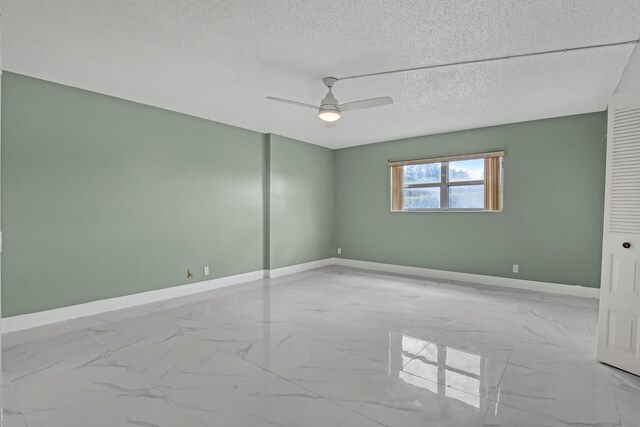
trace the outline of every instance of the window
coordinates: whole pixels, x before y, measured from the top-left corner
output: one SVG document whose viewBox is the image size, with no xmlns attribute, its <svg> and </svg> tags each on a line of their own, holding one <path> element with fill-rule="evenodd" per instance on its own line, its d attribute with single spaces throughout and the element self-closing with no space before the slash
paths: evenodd
<svg viewBox="0 0 640 427">
<path fill-rule="evenodd" d="M 502 162 L 504 151 L 489 153 L 404 161 L 390 162 L 392 187 L 392 211 L 400 212 L 415 211 L 502 211 Z"/>
</svg>

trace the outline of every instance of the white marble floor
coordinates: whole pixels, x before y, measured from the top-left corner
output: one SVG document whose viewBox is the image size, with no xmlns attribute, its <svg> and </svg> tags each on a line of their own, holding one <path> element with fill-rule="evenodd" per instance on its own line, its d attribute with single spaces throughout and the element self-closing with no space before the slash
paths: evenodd
<svg viewBox="0 0 640 427">
<path fill-rule="evenodd" d="M 276 279 L 255 282 L 180 299 L 5 335 L 4 340 L 4 386 L 6 427 L 109 426 L 283 426 L 362 427 L 385 426 L 640 426 L 640 379 L 596 362 L 597 304 L 595 300 L 437 282 L 336 267 L 331 267 Z"/>
</svg>

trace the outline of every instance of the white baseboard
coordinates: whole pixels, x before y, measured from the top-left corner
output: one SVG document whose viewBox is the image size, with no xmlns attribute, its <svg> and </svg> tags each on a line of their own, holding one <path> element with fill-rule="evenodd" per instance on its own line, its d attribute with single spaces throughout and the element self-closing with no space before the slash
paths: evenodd
<svg viewBox="0 0 640 427">
<path fill-rule="evenodd" d="M 261 270 L 230 276 L 140 293 L 90 302 L 62 308 L 15 316 L 1 319 L 2 333 L 12 332 L 99 314 L 110 311 L 128 308 L 179 297 L 222 288 L 265 278 L 274 278 L 327 266 L 334 264 L 333 257 L 321 260 L 270 270 Z"/>
<path fill-rule="evenodd" d="M 493 286 L 557 294 L 590 298 L 599 298 L 601 289 L 570 285 L 535 281 L 501 277 L 473 274 L 406 266 L 373 262 L 339 258 L 334 258 L 334 264 L 339 265 L 370 270 L 444 280 L 467 282 L 489 286 Z"/>
<path fill-rule="evenodd" d="M 582 297 L 599 298 L 599 289 L 509 278 L 454 272 L 339 258 L 329 258 L 271 270 L 261 270 L 194 283 L 97 301 L 56 309 L 10 317 L 2 319 L 2 334 L 98 314 L 110 311 L 128 308 L 244 283 L 265 278 L 275 278 L 332 265 L 337 265 L 384 272 L 429 278 L 473 283 L 478 284 Z"/>
<path fill-rule="evenodd" d="M 98 314 L 110 311 L 128 308 L 169 299 L 222 288 L 265 278 L 265 269 L 251 272 L 182 285 L 124 296 L 106 299 L 50 310 L 9 317 L 2 319 L 2 333 L 12 332 Z"/>
<path fill-rule="evenodd" d="M 335 264 L 335 258 L 329 258 L 325 259 L 304 263 L 270 270 L 265 270 L 265 277 L 274 278 L 301 272 L 314 269 L 323 267 Z"/>
</svg>

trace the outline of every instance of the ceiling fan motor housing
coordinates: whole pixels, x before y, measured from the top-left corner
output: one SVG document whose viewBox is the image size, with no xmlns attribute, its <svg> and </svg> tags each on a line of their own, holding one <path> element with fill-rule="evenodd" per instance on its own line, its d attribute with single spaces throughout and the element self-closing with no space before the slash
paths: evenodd
<svg viewBox="0 0 640 427">
<path fill-rule="evenodd" d="M 330 110 L 340 112 L 340 110 L 338 106 L 338 100 L 335 98 L 330 90 L 328 94 L 324 97 L 321 103 L 320 109 L 323 110 Z"/>
<path fill-rule="evenodd" d="M 334 111 L 340 113 L 339 105 L 338 101 L 335 97 L 332 92 L 332 88 L 337 80 L 336 78 L 332 77 L 323 77 L 323 83 L 327 86 L 328 90 L 327 95 L 323 98 L 321 102 L 320 111 Z"/>
</svg>

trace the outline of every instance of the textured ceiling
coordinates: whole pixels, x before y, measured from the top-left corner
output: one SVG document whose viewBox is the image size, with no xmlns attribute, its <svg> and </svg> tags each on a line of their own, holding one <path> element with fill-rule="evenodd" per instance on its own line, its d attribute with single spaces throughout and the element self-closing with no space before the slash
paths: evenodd
<svg viewBox="0 0 640 427">
<path fill-rule="evenodd" d="M 433 1 L 417 0 L 326 0 L 322 1 L 284 0 L 192 0 L 1 0 L 4 64 L 6 70 L 264 132 L 271 132 L 334 148 L 433 133 L 603 110 L 610 94 L 614 91 L 634 46 L 630 45 L 337 82 L 334 95 L 342 102 L 388 95 L 396 102 L 391 106 L 346 113 L 335 128 L 326 129 L 313 111 L 264 100 L 269 95 L 318 104 L 325 91 L 320 79 L 325 76 L 343 76 L 440 63 L 636 39 L 640 36 L 640 0 Z"/>
</svg>

